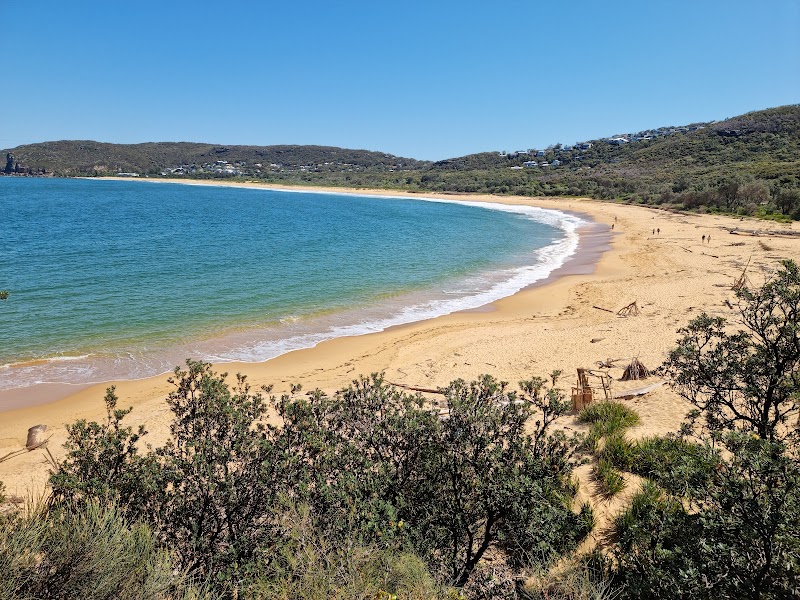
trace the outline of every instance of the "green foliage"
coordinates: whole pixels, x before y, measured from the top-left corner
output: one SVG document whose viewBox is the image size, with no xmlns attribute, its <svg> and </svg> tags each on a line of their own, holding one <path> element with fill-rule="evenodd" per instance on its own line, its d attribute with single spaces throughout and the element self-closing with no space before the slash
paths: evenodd
<svg viewBox="0 0 800 600">
<path fill-rule="evenodd" d="M 600 486 L 604 495 L 609 498 L 613 497 L 622 491 L 626 485 L 624 478 L 614 467 L 610 460 L 600 457 L 594 467 L 594 475 L 596 480 Z"/>
<path fill-rule="evenodd" d="M 178 566 L 207 582 L 225 596 L 250 591 L 256 583 L 264 589 L 293 589 L 279 561 L 308 554 L 309 546 L 299 546 L 285 517 L 291 506 L 307 506 L 317 540 L 345 549 L 321 564 L 320 591 L 341 580 L 327 578 L 342 561 L 370 571 L 373 559 L 411 568 L 414 554 L 425 561 L 439 581 L 462 587 L 490 548 L 499 551 L 513 567 L 542 563 L 575 547 L 594 525 L 588 505 L 576 515 L 570 508 L 577 488 L 570 478 L 574 442 L 552 425 L 569 408 L 559 390 L 547 389 L 541 379 L 521 383 L 522 393 L 508 392 L 505 385 L 487 376 L 470 384 L 456 380 L 444 391 L 445 411 L 421 396 L 406 394 L 386 384 L 380 376 L 361 378 L 331 398 L 317 390 L 303 397 L 296 386 L 291 393 L 269 400 L 282 425 L 265 425 L 267 402 L 259 393 L 253 394 L 242 375 L 232 387 L 206 364 L 189 361 L 186 370 L 176 369 L 168 404 L 174 416 L 170 439 L 164 447 L 140 455 L 136 445 L 144 431 L 136 433 L 120 424 L 129 411 L 117 411 L 113 388 L 106 395 L 108 418 L 105 424 L 79 422 L 69 428 L 68 457 L 51 479 L 59 501 L 85 502 L 92 498 L 111 499 L 151 524 L 160 543 L 174 553 Z M 362 549 L 367 554 L 348 554 L 352 548 Z M 265 569 L 278 579 L 264 580 Z"/>
<path fill-rule="evenodd" d="M 797 436 L 797 428 L 789 425 L 790 419 L 795 419 L 800 405 L 800 271 L 794 261 L 784 261 L 781 268 L 760 289 L 752 290 L 746 287 L 737 292 L 739 313 L 737 323 L 741 328 L 732 334 L 725 319 L 702 314 L 678 332 L 683 335 L 662 368 L 663 372 L 672 379 L 675 390 L 697 408 L 690 416 L 689 426 L 696 430 L 698 425 L 705 426 L 712 436 L 726 431 L 735 430 L 753 433 L 764 439 L 775 441 Z"/>
<path fill-rule="evenodd" d="M 354 520 L 364 539 L 394 548 L 407 541 L 450 583 L 461 588 L 489 548 L 498 547 L 516 564 L 547 558 L 576 544 L 591 529 L 589 509 L 576 516 L 569 508 L 576 489 L 569 480 L 573 444 L 561 432 L 550 433 L 554 421 L 567 410 L 567 404 L 557 390 L 544 390 L 542 380 L 522 382 L 523 395 L 506 391 L 505 385 L 487 376 L 470 384 L 458 380 L 445 389 L 445 417 L 424 397 L 404 394 L 384 384 L 381 377 L 362 378 L 331 400 L 318 392 L 298 400 L 284 398 L 278 408 L 285 422 L 281 444 L 303 461 L 303 468 L 293 478 L 305 481 L 308 502 L 327 528 L 344 523 L 349 530 Z M 536 412 L 540 420 L 529 423 Z M 392 525 L 403 523 L 402 531 Z"/>
<path fill-rule="evenodd" d="M 241 580 L 240 568 L 253 560 L 262 546 L 268 543 L 271 530 L 270 518 L 279 487 L 278 477 L 274 467 L 274 448 L 262 422 L 266 416 L 267 406 L 261 393 L 252 394 L 244 376 L 238 376 L 232 389 L 225 381 L 227 374 L 217 375 L 206 363 L 187 361 L 187 370 L 176 369 L 170 381 L 177 388 L 166 398 L 173 415 L 170 440 L 156 452 L 160 468 L 154 502 L 158 509 L 154 520 L 166 541 L 176 552 L 180 565 L 205 578 L 209 577 L 237 583 Z"/>
<path fill-rule="evenodd" d="M 620 402 L 610 401 L 601 401 L 593 403 L 581 410 L 578 416 L 578 421 L 582 423 L 591 423 L 590 434 L 598 438 L 611 436 L 639 423 L 640 419 L 637 413 Z"/>
<path fill-rule="evenodd" d="M 78 506 L 68 503 L 47 506 L 43 504 L 28 514 L 0 521 L 0 598 L 11 600 L 32 600 L 36 598 L 80 598 L 90 600 L 115 599 L 119 598 L 149 600 L 177 598 L 198 599 L 205 597 L 204 593 L 186 584 L 184 578 L 174 568 L 167 552 L 160 550 L 149 528 L 141 523 L 129 525 L 121 512 L 112 504 L 90 500 Z"/>
<path fill-rule="evenodd" d="M 631 446 L 631 458 L 628 467 L 618 466 L 655 482 L 663 488 L 679 496 L 684 496 L 692 491 L 706 487 L 711 476 L 720 466 L 719 455 L 713 448 L 701 443 L 693 443 L 683 438 L 674 436 L 656 437 L 643 438 Z"/>
<path fill-rule="evenodd" d="M 654 483 L 646 483 L 629 508 L 614 524 L 615 540 L 613 555 L 616 562 L 615 579 L 629 598 L 673 597 L 692 598 L 782 598 L 794 596 L 800 585 L 800 539 L 797 532 L 800 519 L 800 478 L 795 457 L 786 454 L 786 448 L 774 442 L 732 432 L 725 443 L 732 455 L 709 474 L 706 486 L 688 490 L 684 495 L 670 494 Z"/>
<path fill-rule="evenodd" d="M 377 545 L 364 545 L 350 535 L 343 537 L 327 535 L 306 508 L 299 510 L 289 510 L 280 518 L 287 532 L 286 537 L 257 568 L 252 587 L 244 596 L 261 599 L 310 600 L 321 598 L 348 600 L 352 598 L 374 598 L 388 600 L 393 597 L 424 600 L 443 597 L 445 593 L 436 583 L 422 560 L 412 553 L 383 548 Z"/>
<path fill-rule="evenodd" d="M 600 458 L 606 460 L 613 466 L 619 469 L 630 471 L 636 459 L 637 452 L 633 444 L 627 440 L 623 434 L 618 432 L 607 437 L 600 453 Z"/>
<path fill-rule="evenodd" d="M 153 456 L 141 456 L 136 445 L 147 433 L 142 425 L 135 431 L 130 427 L 123 427 L 122 422 L 132 409 L 117 409 L 118 399 L 113 386 L 108 388 L 104 400 L 107 416 L 104 423 L 78 421 L 66 427 L 68 435 L 65 447 L 67 454 L 59 470 L 52 476 L 50 481 L 54 496 L 57 500 L 75 502 L 88 498 L 104 498 L 120 502 L 138 514 L 153 511 L 148 502 L 158 484 L 154 481 L 156 466 Z"/>
</svg>

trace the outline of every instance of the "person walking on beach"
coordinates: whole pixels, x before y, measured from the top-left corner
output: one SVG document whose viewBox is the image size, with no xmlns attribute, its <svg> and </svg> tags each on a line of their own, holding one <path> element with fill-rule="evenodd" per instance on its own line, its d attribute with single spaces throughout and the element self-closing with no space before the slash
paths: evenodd
<svg viewBox="0 0 800 600">
<path fill-rule="evenodd" d="M 710 244 L 710 240 L 711 238 L 710 233 L 706 238 L 707 243 Z"/>
<path fill-rule="evenodd" d="M 656 230 L 658 235 L 660 235 L 660 228 L 657 228 Z"/>
<path fill-rule="evenodd" d="M 702 236 L 702 243 L 705 243 L 706 237 L 704 233 Z"/>
</svg>

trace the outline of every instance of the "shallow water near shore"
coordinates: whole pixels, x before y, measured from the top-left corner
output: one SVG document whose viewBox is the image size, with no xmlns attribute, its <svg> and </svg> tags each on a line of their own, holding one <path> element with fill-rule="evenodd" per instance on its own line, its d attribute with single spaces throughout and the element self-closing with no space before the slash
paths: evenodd
<svg viewBox="0 0 800 600">
<path fill-rule="evenodd" d="M 581 220 L 573 215 L 530 207 L 338 194 L 136 182 L 8 178 L 0 180 L 0 287 L 12 293 L 0 306 L 0 391 L 45 383 L 82 383 L 143 377 L 165 372 L 189 357 L 213 361 L 260 361 L 331 338 L 361 334 L 484 305 L 546 278 L 576 251 Z"/>
</svg>

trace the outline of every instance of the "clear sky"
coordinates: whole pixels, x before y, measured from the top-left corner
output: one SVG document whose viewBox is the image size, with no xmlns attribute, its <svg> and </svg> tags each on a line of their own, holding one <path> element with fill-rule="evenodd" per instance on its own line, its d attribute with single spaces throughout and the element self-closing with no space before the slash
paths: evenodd
<svg viewBox="0 0 800 600">
<path fill-rule="evenodd" d="M 153 141 L 199 141 L 226 144 L 319 144 L 384 151 L 403 156 L 433 160 L 482 151 L 534 148 L 668 125 L 722 119 L 753 110 L 800 102 L 800 0 L 623 0 L 523 1 L 510 0 L 344 1 L 263 1 L 147 0 L 132 2 L 38 1 L 34 3 L 0 0 L 0 46 L 3 66 L 0 72 L 0 148 L 56 139 L 86 139 L 122 143 Z"/>
</svg>

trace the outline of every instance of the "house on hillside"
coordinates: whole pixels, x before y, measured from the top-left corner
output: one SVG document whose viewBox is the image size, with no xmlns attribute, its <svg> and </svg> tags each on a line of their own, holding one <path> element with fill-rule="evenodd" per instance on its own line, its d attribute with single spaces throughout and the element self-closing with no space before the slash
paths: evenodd
<svg viewBox="0 0 800 600">
<path fill-rule="evenodd" d="M 539 164 L 535 161 L 527 161 L 523 163 L 524 168 L 525 167 L 537 167 L 538 165 Z"/>
<path fill-rule="evenodd" d="M 554 166 L 559 166 L 563 163 L 559 160 L 557 159 L 553 159 L 555 160 L 551 161 L 550 165 L 556 167 Z"/>
</svg>

